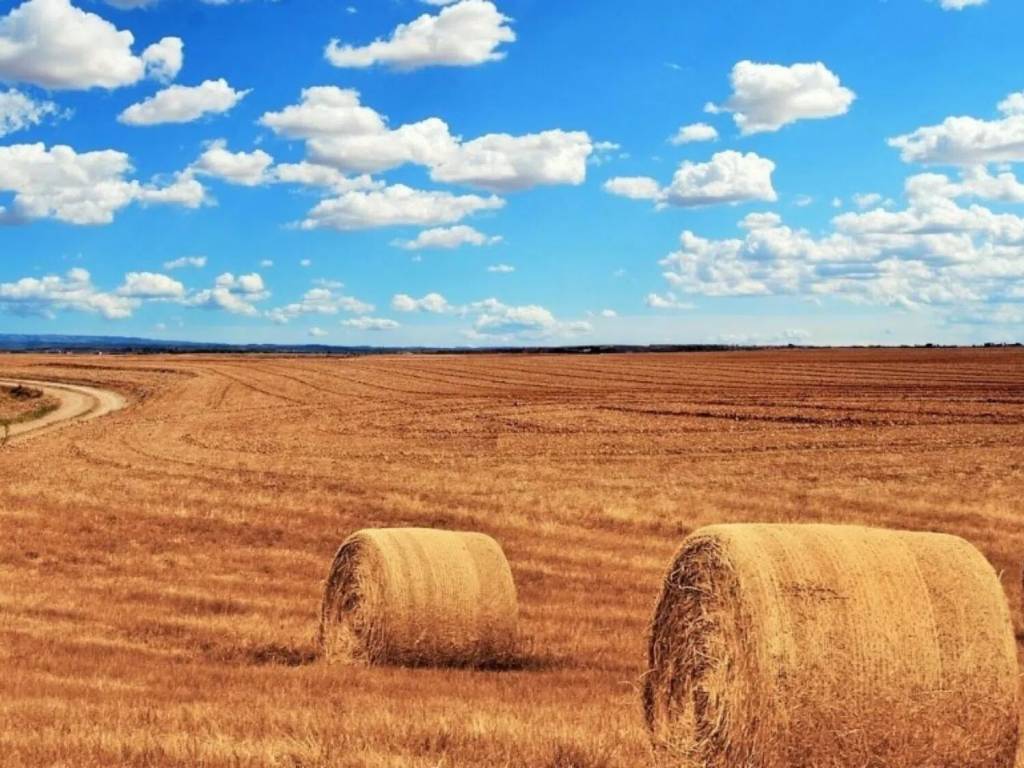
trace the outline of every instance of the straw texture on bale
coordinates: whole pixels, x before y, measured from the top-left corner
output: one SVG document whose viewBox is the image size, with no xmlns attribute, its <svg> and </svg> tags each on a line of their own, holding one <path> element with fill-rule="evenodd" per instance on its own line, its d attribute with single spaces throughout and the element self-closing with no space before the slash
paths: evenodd
<svg viewBox="0 0 1024 768">
<path fill-rule="evenodd" d="M 1016 647 L 1007 602 L 998 577 L 980 552 L 962 539 L 945 535 L 822 525 L 722 525 L 701 529 L 686 539 L 670 568 L 651 628 L 643 707 L 655 747 L 669 765 L 715 768 L 1004 768 L 1013 767 L 1019 734 Z"/>
<path fill-rule="evenodd" d="M 499 544 L 491 537 L 478 533 L 409 528 L 361 530 L 344 541 L 337 552 L 325 586 L 319 637 L 322 651 L 328 659 L 348 663 L 419 665 L 485 665 L 510 661 L 516 647 L 518 616 L 516 591 L 509 564 Z"/>
</svg>

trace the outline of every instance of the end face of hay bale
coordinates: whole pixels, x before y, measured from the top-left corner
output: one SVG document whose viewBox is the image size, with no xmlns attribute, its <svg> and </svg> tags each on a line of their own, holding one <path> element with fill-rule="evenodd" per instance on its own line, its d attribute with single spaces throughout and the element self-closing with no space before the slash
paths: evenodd
<svg viewBox="0 0 1024 768">
<path fill-rule="evenodd" d="M 656 747 L 677 764 L 715 767 L 756 766 L 760 768 L 892 766 L 922 768 L 1011 768 L 1019 739 L 1016 647 L 1005 596 L 993 569 L 976 549 L 957 537 L 840 526 L 808 525 L 729 525 L 701 529 L 686 540 L 671 566 L 651 627 L 644 710 Z"/>
<path fill-rule="evenodd" d="M 339 548 L 325 586 L 319 635 L 321 650 L 328 659 L 345 663 L 373 663 L 476 666 L 509 662 L 515 653 L 518 635 L 518 609 L 516 591 L 509 564 L 497 542 L 484 534 L 407 528 L 362 530 L 349 537 Z"/>
</svg>

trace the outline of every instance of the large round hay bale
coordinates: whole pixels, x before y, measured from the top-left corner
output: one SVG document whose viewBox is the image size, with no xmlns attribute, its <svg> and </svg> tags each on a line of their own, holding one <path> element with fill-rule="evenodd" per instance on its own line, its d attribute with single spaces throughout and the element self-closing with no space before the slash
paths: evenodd
<svg viewBox="0 0 1024 768">
<path fill-rule="evenodd" d="M 657 750 L 674 765 L 716 768 L 1010 768 L 1019 741 L 1016 645 L 1005 595 L 991 566 L 973 546 L 954 536 L 823 525 L 722 525 L 701 529 L 686 539 L 670 567 L 649 635 L 649 668 L 644 695 L 645 715 Z"/>
<path fill-rule="evenodd" d="M 516 591 L 509 565 L 499 544 L 491 537 L 478 533 L 409 528 L 361 530 L 344 541 L 337 552 L 324 591 L 319 638 L 324 656 L 334 661 L 415 665 L 484 665 L 510 662 L 517 640 L 518 610 Z"/>
</svg>

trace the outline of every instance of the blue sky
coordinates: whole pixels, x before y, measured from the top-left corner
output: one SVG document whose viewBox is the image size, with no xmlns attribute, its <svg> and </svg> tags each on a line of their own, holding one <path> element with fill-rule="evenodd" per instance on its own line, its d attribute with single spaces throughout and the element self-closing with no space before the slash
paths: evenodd
<svg viewBox="0 0 1024 768">
<path fill-rule="evenodd" d="M 680 1 L 556 3 L 539 0 L 246 0 L 0 0 L 0 332 L 133 335 L 206 341 L 478 345 L 616 342 L 893 343 L 1006 341 L 1024 337 L 1024 183 L 1015 175 L 1024 158 L 1024 71 L 1019 40 L 1024 8 L 1017 0 Z"/>
</svg>

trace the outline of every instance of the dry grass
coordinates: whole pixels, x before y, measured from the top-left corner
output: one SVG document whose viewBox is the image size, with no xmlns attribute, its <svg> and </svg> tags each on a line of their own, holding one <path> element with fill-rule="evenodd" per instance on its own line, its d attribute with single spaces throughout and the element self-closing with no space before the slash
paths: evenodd
<svg viewBox="0 0 1024 768">
<path fill-rule="evenodd" d="M 59 404 L 57 400 L 48 396 L 41 390 L 23 386 L 0 386 L 0 425 L 10 425 L 32 420 L 39 418 L 56 409 Z"/>
<path fill-rule="evenodd" d="M 0 450 L 0 752 L 5 766 L 520 766 L 524 768 L 632 768 L 650 760 L 638 691 L 645 664 L 646 628 L 668 563 L 685 534 L 716 522 L 842 522 L 957 533 L 984 551 L 1019 605 L 1019 553 L 1024 550 L 1024 355 L 1012 350 L 930 351 L 749 352 L 680 356 L 554 357 L 387 357 L 338 360 L 228 357 L 134 358 L 0 357 L 0 376 L 94 382 L 133 394 L 128 410 Z M 524 638 L 534 663 L 520 671 L 341 669 L 313 660 L 322 583 L 337 545 L 353 529 L 383 526 L 442 527 L 486 532 L 502 543 L 517 581 Z"/>
<path fill-rule="evenodd" d="M 1018 741 L 1018 670 L 1015 640 L 1004 590 L 987 560 L 963 538 L 940 534 L 901 532 L 855 526 L 733 524 L 706 527 L 690 535 L 670 568 L 651 630 L 649 674 L 645 686 L 645 715 L 668 764 L 720 768 L 755 765 L 761 768 L 844 767 L 911 765 L 921 768 L 1012 768 Z"/>
<path fill-rule="evenodd" d="M 378 528 L 359 531 L 347 538 L 338 550 L 325 585 L 317 643 L 327 660 L 345 664 L 362 663 L 422 666 L 509 667 L 517 663 L 518 613 L 515 587 L 509 564 L 497 541 L 480 533 L 417 528 Z"/>
</svg>

